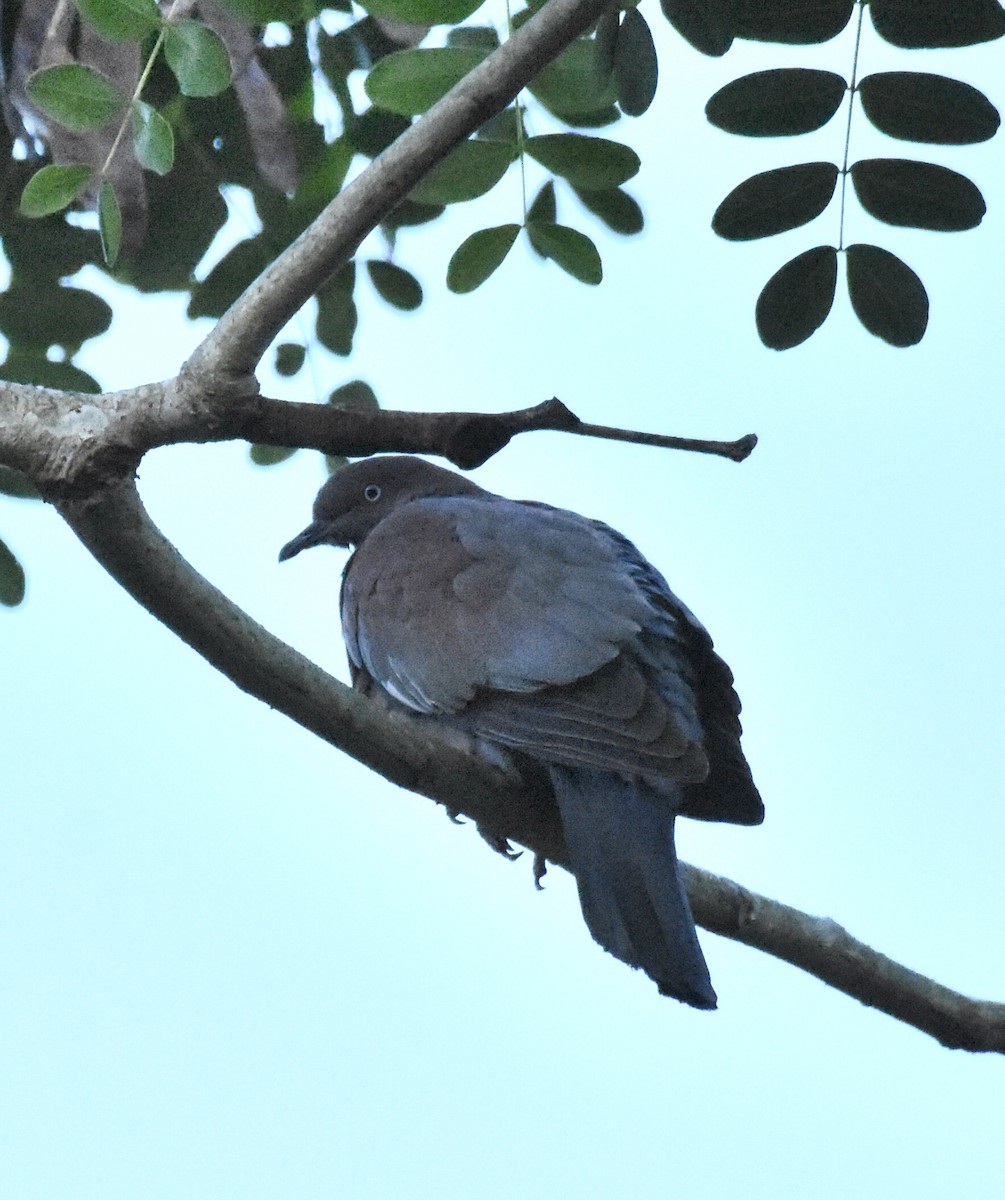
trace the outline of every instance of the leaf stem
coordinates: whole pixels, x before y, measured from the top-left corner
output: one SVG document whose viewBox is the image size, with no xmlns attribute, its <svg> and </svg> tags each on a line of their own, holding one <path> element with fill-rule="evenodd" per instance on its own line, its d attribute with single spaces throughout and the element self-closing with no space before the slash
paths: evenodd
<svg viewBox="0 0 1005 1200">
<path fill-rule="evenodd" d="M 841 175 L 841 186 L 839 228 L 839 252 L 844 251 L 845 207 L 848 176 L 851 130 L 857 84 L 858 66 L 865 7 L 864 0 L 859 0 L 858 9 L 858 17 L 855 40 L 851 78 L 849 89 L 849 102 L 846 126 L 843 160 Z"/>
</svg>

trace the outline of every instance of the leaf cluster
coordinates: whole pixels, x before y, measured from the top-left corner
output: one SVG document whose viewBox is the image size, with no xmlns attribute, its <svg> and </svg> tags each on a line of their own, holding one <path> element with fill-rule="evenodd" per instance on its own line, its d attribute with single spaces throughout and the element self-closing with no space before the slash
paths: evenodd
<svg viewBox="0 0 1005 1200">
<path fill-rule="evenodd" d="M 812 162 L 767 170 L 743 181 L 726 196 L 713 215 L 713 229 L 723 238 L 741 242 L 795 229 L 819 217 L 840 193 L 839 245 L 820 245 L 789 259 L 764 285 L 755 308 L 760 339 L 769 347 L 786 350 L 805 341 L 827 319 L 836 291 L 839 255 L 844 257 L 845 276 L 853 309 L 864 327 L 894 347 L 916 345 L 928 326 L 929 296 L 916 272 L 892 252 L 870 244 L 844 245 L 845 202 L 848 180 L 864 212 L 884 224 L 945 232 L 971 229 L 981 222 L 987 206 L 978 187 L 964 175 L 941 165 L 897 157 L 878 157 L 849 162 L 856 108 L 879 131 L 896 140 L 957 147 L 984 141 L 996 134 L 1001 118 L 992 103 L 978 88 L 932 72 L 886 71 L 856 79 L 862 35 L 861 14 L 851 79 L 820 69 L 790 68 L 760 71 L 732 81 L 713 95 L 705 108 L 709 122 L 728 133 L 760 138 L 797 136 L 821 129 L 848 101 L 844 162 Z M 867 7 L 876 33 L 899 47 L 965 46 L 1005 34 L 1005 9 L 982 0 L 954 4 L 875 0 Z M 833 37 L 851 19 L 853 4 L 835 2 L 801 6 L 798 20 L 779 5 L 766 4 L 759 16 L 741 4 L 733 34 L 809 43 Z M 712 46 L 714 40 L 691 28 L 691 39 Z"/>
</svg>

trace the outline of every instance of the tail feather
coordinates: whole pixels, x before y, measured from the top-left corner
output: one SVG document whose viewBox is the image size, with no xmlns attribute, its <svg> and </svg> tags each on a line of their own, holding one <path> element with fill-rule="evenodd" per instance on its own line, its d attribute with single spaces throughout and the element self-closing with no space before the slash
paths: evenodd
<svg viewBox="0 0 1005 1200">
<path fill-rule="evenodd" d="M 658 984 L 660 992 L 702 1009 L 716 1008 L 716 999 L 677 866 L 674 838 L 674 814 L 670 799 L 645 784 L 593 769 L 549 766 L 586 923 L 596 941 L 616 957 L 643 971 Z"/>
</svg>

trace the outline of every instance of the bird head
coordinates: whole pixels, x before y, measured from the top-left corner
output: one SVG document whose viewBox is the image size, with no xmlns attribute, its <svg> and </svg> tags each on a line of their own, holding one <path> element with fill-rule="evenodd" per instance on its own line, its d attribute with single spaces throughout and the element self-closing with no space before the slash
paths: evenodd
<svg viewBox="0 0 1005 1200">
<path fill-rule="evenodd" d="M 357 545 L 384 519 L 400 506 L 427 497 L 485 494 L 483 489 L 464 477 L 415 457 L 390 455 L 365 459 L 350 464 L 333 474 L 320 490 L 314 503 L 312 523 L 280 550 L 279 561 L 286 561 L 305 549 L 324 544 L 344 547 Z"/>
</svg>

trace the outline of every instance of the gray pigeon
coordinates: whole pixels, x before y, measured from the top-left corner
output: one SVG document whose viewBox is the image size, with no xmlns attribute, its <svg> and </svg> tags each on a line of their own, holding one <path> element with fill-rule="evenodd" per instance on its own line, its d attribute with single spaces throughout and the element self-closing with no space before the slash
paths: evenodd
<svg viewBox="0 0 1005 1200">
<path fill-rule="evenodd" d="M 763 820 L 763 807 L 740 747 L 739 703 L 728 667 L 714 652 L 709 634 L 630 541 L 599 521 L 540 503 L 515 501 L 488 492 L 462 476 L 409 456 L 384 456 L 356 462 L 333 475 L 318 493 L 311 524 L 281 550 L 281 562 L 316 544 L 356 547 L 344 571 L 341 599 L 343 633 L 356 686 L 379 685 L 394 702 L 536 759 L 551 779 L 587 926 L 602 947 L 655 980 L 661 992 L 699 1008 L 715 1008 L 716 1000 L 677 867 L 673 834 L 676 815 L 753 825 Z"/>
</svg>

